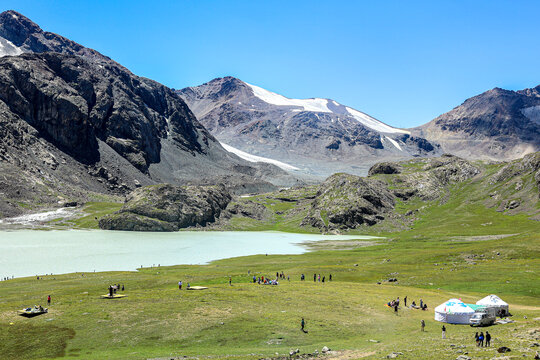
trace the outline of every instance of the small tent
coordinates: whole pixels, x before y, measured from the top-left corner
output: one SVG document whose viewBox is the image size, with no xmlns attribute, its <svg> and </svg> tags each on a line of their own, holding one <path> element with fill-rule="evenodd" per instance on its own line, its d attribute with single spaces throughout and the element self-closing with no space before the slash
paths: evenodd
<svg viewBox="0 0 540 360">
<path fill-rule="evenodd" d="M 459 299 L 451 299 L 440 305 L 435 308 L 435 320 L 442 322 L 453 324 L 469 324 L 469 320 L 475 312 L 472 308 L 465 304 Z"/>
<path fill-rule="evenodd" d="M 496 309 L 496 313 L 500 316 L 505 316 L 509 314 L 509 305 L 497 296 L 495 295 L 489 295 L 484 298 L 476 302 L 477 305 L 479 305 L 490 308 L 494 308 Z"/>
</svg>

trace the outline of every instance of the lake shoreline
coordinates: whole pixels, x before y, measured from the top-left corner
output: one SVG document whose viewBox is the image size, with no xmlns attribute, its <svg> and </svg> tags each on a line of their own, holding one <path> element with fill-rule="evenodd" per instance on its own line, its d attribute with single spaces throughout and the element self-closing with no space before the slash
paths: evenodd
<svg viewBox="0 0 540 360">
<path fill-rule="evenodd" d="M 213 261 L 245 256 L 264 254 L 273 255 L 296 255 L 311 251 L 310 245 L 318 241 L 348 240 L 377 242 L 380 238 L 357 235 L 330 235 L 290 233 L 273 231 L 185 231 L 170 233 L 161 233 L 96 230 L 82 230 L 72 229 L 41 231 L 37 230 L 19 229 L 19 230 L 0 230 L 0 277 L 28 277 L 43 274 L 62 274 L 87 272 L 118 271 L 134 271 L 142 267 L 208 264 Z"/>
</svg>

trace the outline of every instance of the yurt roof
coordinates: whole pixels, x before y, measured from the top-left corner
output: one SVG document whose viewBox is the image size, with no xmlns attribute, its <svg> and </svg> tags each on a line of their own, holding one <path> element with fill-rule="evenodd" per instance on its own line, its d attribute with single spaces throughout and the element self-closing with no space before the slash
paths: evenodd
<svg viewBox="0 0 540 360">
<path fill-rule="evenodd" d="M 502 306 L 509 305 L 501 299 L 496 295 L 489 295 L 484 298 L 476 302 L 477 305 L 493 305 Z"/>
<path fill-rule="evenodd" d="M 436 307 L 435 310 L 436 312 L 453 313 L 473 313 L 475 312 L 472 308 L 468 306 L 462 301 L 458 299 L 451 299 Z"/>
</svg>

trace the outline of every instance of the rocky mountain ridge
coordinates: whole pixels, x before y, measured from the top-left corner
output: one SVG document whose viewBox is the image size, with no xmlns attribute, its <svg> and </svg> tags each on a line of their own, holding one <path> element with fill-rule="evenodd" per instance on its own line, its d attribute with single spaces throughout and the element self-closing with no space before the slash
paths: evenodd
<svg viewBox="0 0 540 360">
<path fill-rule="evenodd" d="M 186 184 L 213 184 L 226 183 L 231 192 L 242 193 L 273 190 L 278 186 L 298 184 L 297 179 L 273 165 L 248 162 L 225 150 L 219 143 L 197 120 L 183 100 L 172 90 L 152 80 L 136 76 L 122 66 L 102 55 L 57 35 L 44 32 L 35 24 L 20 14 L 11 11 L 0 14 L 0 41 L 8 41 L 22 49 L 16 56 L 7 55 L 0 57 L 0 165 L 3 175 L 0 179 L 0 217 L 17 215 L 34 208 L 50 207 L 67 199 L 85 201 L 93 197 L 122 195 L 139 186 L 159 183 Z"/>
<path fill-rule="evenodd" d="M 459 106 L 426 124 L 411 130 L 412 133 L 440 144 L 443 150 L 466 158 L 478 159 L 507 160 L 519 158 L 529 153 L 540 151 L 540 85 L 534 88 L 517 91 L 513 91 L 495 88 L 467 100 Z"/>
<path fill-rule="evenodd" d="M 70 55 L 77 55 L 89 60 L 101 63 L 116 63 L 111 59 L 92 49 L 83 46 L 75 42 L 60 35 L 42 30 L 38 25 L 28 18 L 21 14 L 13 10 L 9 10 L 0 13 L 0 52 L 0 56 L 9 55 L 19 55 L 23 53 L 32 53 L 55 52 Z"/>
</svg>

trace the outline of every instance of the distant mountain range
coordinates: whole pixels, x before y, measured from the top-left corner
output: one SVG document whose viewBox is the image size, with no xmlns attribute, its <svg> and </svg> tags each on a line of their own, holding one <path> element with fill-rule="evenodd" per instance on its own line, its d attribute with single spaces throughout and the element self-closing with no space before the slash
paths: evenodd
<svg viewBox="0 0 540 360">
<path fill-rule="evenodd" d="M 402 159 L 417 156 L 433 156 L 440 153 L 438 147 L 423 138 L 411 135 L 410 131 L 392 127 L 362 112 L 340 104 L 333 100 L 317 98 L 309 99 L 290 99 L 232 77 L 215 79 L 198 87 L 189 87 L 178 91 L 202 124 L 221 142 L 231 151 L 239 150 L 248 154 L 278 160 L 287 164 L 292 168 L 302 170 L 311 174 L 325 177 L 333 173 L 343 171 L 365 174 L 370 166 L 382 159 Z"/>
<path fill-rule="evenodd" d="M 470 159 L 511 160 L 540 150 L 540 87 L 515 92 L 496 88 L 468 100 L 460 106 L 424 125 L 413 129 L 400 129 L 392 127 L 362 112 L 328 99 L 290 99 L 232 77 L 216 79 L 196 87 L 190 87 L 176 91 L 186 102 L 204 126 L 231 151 L 236 151 L 241 156 L 253 155 L 284 162 L 295 169 L 324 177 L 336 172 L 345 172 L 362 175 L 367 174 L 367 168 L 377 162 L 423 156 L 437 156 L 443 153 L 451 153 Z"/>
<path fill-rule="evenodd" d="M 540 87 L 518 91 L 494 89 L 467 100 L 463 104 L 422 126 L 411 129 L 394 128 L 367 114 L 329 99 L 290 99 L 232 77 L 218 78 L 198 86 L 175 91 L 149 79 L 137 76 L 110 58 L 56 34 L 44 31 L 29 19 L 14 11 L 0 13 L 0 217 L 18 214 L 32 208 L 112 196 L 123 196 L 137 187 L 161 183 L 202 185 L 223 183 L 233 193 L 263 192 L 318 181 L 336 172 L 364 175 L 374 163 L 420 157 L 435 157 L 447 152 L 471 159 L 509 160 L 540 150 Z"/>
</svg>

